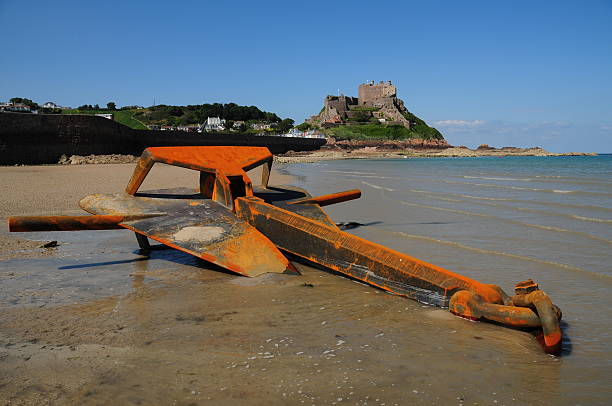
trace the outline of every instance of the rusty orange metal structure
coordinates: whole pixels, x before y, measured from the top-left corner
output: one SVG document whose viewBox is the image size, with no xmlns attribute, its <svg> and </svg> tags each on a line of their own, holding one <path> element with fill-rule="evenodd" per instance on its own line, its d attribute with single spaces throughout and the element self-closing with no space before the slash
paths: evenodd
<svg viewBox="0 0 612 406">
<path fill-rule="evenodd" d="M 135 232 L 140 246 L 145 252 L 149 247 L 148 239 L 153 239 L 246 276 L 257 276 L 267 272 L 297 272 L 282 252 L 289 253 L 306 261 L 346 275 L 382 289 L 429 304 L 449 309 L 455 315 L 474 320 L 486 320 L 516 328 L 541 329 L 545 352 L 559 354 L 561 347 L 562 335 L 559 323 L 561 312 L 544 292 L 531 280 L 518 283 L 512 298 L 496 285 L 485 284 L 340 230 L 320 207 L 361 197 L 361 191 L 354 190 L 313 197 L 303 190 L 292 186 L 273 187 L 268 185 L 273 156 L 265 147 L 219 147 L 161 147 L 147 148 L 140 159 L 124 193 L 109 195 L 90 195 L 80 201 L 81 207 L 94 215 L 88 216 L 15 217 L 9 219 L 9 231 L 28 231 L 126 228 Z M 199 188 L 195 190 L 176 189 L 138 192 L 147 174 L 156 162 L 190 168 L 200 172 Z M 261 185 L 254 186 L 245 172 L 263 164 Z"/>
</svg>

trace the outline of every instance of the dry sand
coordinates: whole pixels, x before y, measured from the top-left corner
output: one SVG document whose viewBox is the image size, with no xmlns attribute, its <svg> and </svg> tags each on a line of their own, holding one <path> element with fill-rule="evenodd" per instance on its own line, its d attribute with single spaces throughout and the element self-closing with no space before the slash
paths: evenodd
<svg viewBox="0 0 612 406">
<path fill-rule="evenodd" d="M 153 251 L 149 259 L 137 255 L 135 237 L 127 231 L 93 231 L 74 233 L 35 233 L 32 239 L 60 241 L 57 248 L 41 249 L 24 234 L 14 238 L 1 229 L 0 266 L 0 404 L 21 405 L 71 404 L 284 405 L 356 404 L 363 405 L 438 404 L 551 404 L 557 402 L 558 362 L 544 354 L 529 334 L 482 323 L 473 323 L 451 316 L 447 311 L 424 306 L 335 275 L 297 264 L 302 276 L 268 275 L 252 279 L 231 275 L 175 250 Z M 77 203 L 82 196 L 95 192 L 116 192 L 126 186 L 133 164 L 108 165 L 0 167 L 0 215 L 81 213 Z M 142 189 L 172 186 L 194 186 L 198 180 L 194 172 L 158 164 Z M 278 171 L 273 173 L 272 184 L 287 183 Z"/>
</svg>

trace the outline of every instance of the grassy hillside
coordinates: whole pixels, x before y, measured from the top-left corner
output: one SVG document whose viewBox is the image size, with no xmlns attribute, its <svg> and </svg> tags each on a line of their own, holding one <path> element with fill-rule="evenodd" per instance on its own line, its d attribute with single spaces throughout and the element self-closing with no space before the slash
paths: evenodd
<svg viewBox="0 0 612 406">
<path fill-rule="evenodd" d="M 368 124 L 357 124 L 340 126 L 323 130 L 326 135 L 331 136 L 337 139 L 353 139 L 357 140 L 370 139 L 382 139 L 399 140 L 415 138 L 415 139 L 434 140 L 443 140 L 442 134 L 434 128 L 427 126 L 424 122 L 415 124 L 409 130 L 402 125 Z"/>
<path fill-rule="evenodd" d="M 100 114 L 105 114 L 112 113 L 114 116 L 114 121 L 127 126 L 134 129 L 149 129 L 142 123 L 134 118 L 134 114 L 140 110 L 116 110 L 112 111 L 106 110 L 84 110 L 72 109 L 70 110 L 63 110 L 61 114 L 85 114 L 89 115 Z"/>
<path fill-rule="evenodd" d="M 134 114 L 139 110 L 119 110 L 114 113 L 115 122 L 116 121 L 129 127 L 136 129 L 148 129 L 143 123 L 134 118 Z"/>
</svg>

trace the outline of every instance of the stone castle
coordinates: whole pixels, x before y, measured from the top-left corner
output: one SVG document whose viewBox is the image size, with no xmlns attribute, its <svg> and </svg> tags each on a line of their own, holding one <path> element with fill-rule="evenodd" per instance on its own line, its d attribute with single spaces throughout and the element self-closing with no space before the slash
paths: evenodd
<svg viewBox="0 0 612 406">
<path fill-rule="evenodd" d="M 410 128 L 412 124 L 409 119 L 409 115 L 403 101 L 397 97 L 397 89 L 390 81 L 386 82 L 381 81 L 377 84 L 373 81 L 359 85 L 357 98 L 343 95 L 335 96 L 328 95 L 324 101 L 324 107 L 320 114 L 311 117 L 308 121 L 313 124 L 326 128 L 347 124 L 355 124 L 369 122 L 376 122 L 390 124 L 398 124 Z"/>
</svg>

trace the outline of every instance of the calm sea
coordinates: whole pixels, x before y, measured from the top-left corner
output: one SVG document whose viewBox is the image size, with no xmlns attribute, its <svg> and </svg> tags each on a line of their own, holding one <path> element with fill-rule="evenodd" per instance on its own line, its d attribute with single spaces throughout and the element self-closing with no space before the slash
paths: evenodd
<svg viewBox="0 0 612 406">
<path fill-rule="evenodd" d="M 559 398 L 565 404 L 604 404 L 612 401 L 612 351 L 610 347 L 612 334 L 612 155 L 601 155 L 593 157 L 530 157 L 426 158 L 387 160 L 347 160 L 288 166 L 287 171 L 314 195 L 355 188 L 362 189 L 362 199 L 329 207 L 328 213 L 338 222 L 356 221 L 365 225 L 350 232 L 484 282 L 497 284 L 512 295 L 514 283 L 532 277 L 563 311 L 564 345 L 557 372 Z M 517 374 L 530 374 L 529 369 L 517 368 Z"/>
</svg>

